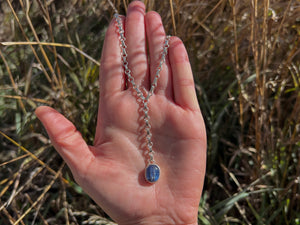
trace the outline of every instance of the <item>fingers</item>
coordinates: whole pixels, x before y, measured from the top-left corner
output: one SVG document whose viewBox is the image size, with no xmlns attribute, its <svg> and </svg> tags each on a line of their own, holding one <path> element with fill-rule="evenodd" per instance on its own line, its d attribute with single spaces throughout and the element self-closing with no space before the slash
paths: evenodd
<svg viewBox="0 0 300 225">
<path fill-rule="evenodd" d="M 187 108 L 193 110 L 199 110 L 199 106 L 197 98 L 194 84 L 193 75 L 186 50 L 181 40 L 176 37 L 172 37 L 170 41 L 169 54 L 169 59 L 172 71 L 174 99 L 177 104 L 184 108 Z"/>
<path fill-rule="evenodd" d="M 67 163 L 73 173 L 73 174 L 77 174 L 81 171 L 83 171 L 92 160 L 93 156 L 86 143 L 79 132 L 78 132 L 73 124 L 62 115 L 55 110 L 46 106 L 42 106 L 37 108 L 35 112 L 37 116 L 43 124 L 49 136 L 54 147 Z"/>
<path fill-rule="evenodd" d="M 125 32 L 127 48 L 129 67 L 132 72 L 132 74 L 135 79 L 135 84 L 141 84 L 147 88 L 149 84 L 148 76 L 146 47 L 145 26 L 144 15 L 145 17 L 145 7 L 143 3 L 139 1 L 133 1 L 128 7 L 126 19 Z"/>
<path fill-rule="evenodd" d="M 109 96 L 124 89 L 124 78 L 121 59 L 120 46 L 119 36 L 117 32 L 116 23 L 115 19 L 113 19 L 108 28 L 106 34 L 102 52 L 100 68 L 100 79 L 99 77 L 100 95 L 102 96 L 107 95 Z M 124 25 L 124 17 L 121 18 Z"/>
<path fill-rule="evenodd" d="M 124 29 L 126 38 L 129 67 L 137 85 L 142 84 L 147 90 L 154 78 L 161 57 L 165 37 L 165 33 L 160 16 L 154 12 L 150 12 L 145 15 L 145 7 L 143 3 L 139 1 L 133 1 L 128 8 Z M 156 94 L 161 92 L 168 97 L 174 98 L 175 102 L 180 106 L 194 110 L 199 110 L 199 107 L 195 90 L 193 76 L 187 53 L 182 41 L 178 38 L 174 37 L 170 41 L 169 56 L 166 60 L 166 64 L 162 68 L 158 85 L 156 89 Z M 109 95 L 124 89 L 124 77 L 122 65 L 122 61 L 120 51 L 119 35 L 115 25 L 114 19 L 107 30 L 102 56 L 100 72 L 100 93 L 105 93 Z M 151 62 L 150 67 L 151 78 L 150 79 L 147 65 L 146 38 L 146 32 L 148 41 Z"/>
<path fill-rule="evenodd" d="M 148 12 L 145 17 L 146 21 L 146 30 L 148 42 L 150 58 L 150 82 L 152 82 L 156 74 L 156 72 L 160 62 L 164 45 L 165 38 L 166 36 L 165 32 L 160 15 L 155 12 Z M 163 65 L 162 70 L 160 73 L 160 77 L 155 92 L 159 94 L 160 93 L 171 97 L 172 93 L 172 89 L 171 82 L 172 84 L 171 74 L 166 65 Z"/>
</svg>

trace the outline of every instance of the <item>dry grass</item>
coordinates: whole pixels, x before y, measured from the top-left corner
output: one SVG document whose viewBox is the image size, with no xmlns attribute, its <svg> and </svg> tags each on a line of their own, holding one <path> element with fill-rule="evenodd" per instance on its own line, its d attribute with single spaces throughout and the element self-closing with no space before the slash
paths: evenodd
<svg viewBox="0 0 300 225">
<path fill-rule="evenodd" d="M 144 0 L 148 10 L 156 10 L 161 14 L 168 34 L 180 36 L 187 46 L 195 77 L 199 100 L 206 122 L 208 133 L 208 164 L 205 186 L 199 209 L 199 224 L 300 224 L 299 186 L 300 168 L 300 46 L 300 2 L 296 0 L 216 0 L 156 1 Z M 13 1 L 5 0 L 0 2 L 0 190 L 0 224 L 110 224 L 109 219 L 74 182 L 68 169 L 52 147 L 44 131 L 33 112 L 38 105 L 46 104 L 56 108 L 77 124 L 78 128 L 89 143 L 93 142 L 98 100 L 98 86 L 97 82 L 101 49 L 106 28 L 114 12 L 108 1 L 76 1 L 17 0 Z M 127 8 L 128 0 L 114 0 L 113 4 L 123 14 Z"/>
</svg>

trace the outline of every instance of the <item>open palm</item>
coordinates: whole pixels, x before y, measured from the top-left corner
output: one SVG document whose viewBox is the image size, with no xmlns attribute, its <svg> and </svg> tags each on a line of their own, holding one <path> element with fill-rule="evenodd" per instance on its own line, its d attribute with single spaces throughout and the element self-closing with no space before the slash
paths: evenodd
<svg viewBox="0 0 300 225">
<path fill-rule="evenodd" d="M 149 102 L 149 111 L 155 160 L 161 169 L 160 179 L 154 184 L 150 184 L 145 181 L 144 174 L 147 158 L 146 142 L 143 130 L 143 115 L 135 94 L 130 85 L 126 83 L 120 53 L 119 36 L 113 20 L 107 31 L 101 60 L 100 77 L 100 94 L 98 120 L 94 146 L 87 145 L 73 124 L 55 110 L 45 106 L 37 108 L 36 113 L 44 125 L 54 146 L 68 164 L 76 180 L 89 195 L 119 224 L 197 224 L 197 211 L 202 189 L 205 171 L 206 151 L 206 140 L 205 127 L 197 101 L 192 74 L 186 51 L 181 41 L 173 36 L 170 41 L 169 54 L 161 72 L 157 87 Z M 165 34 L 160 17 L 156 12 L 145 13 L 144 5 L 140 2 L 134 2 L 129 5 L 127 17 L 123 17 L 128 55 L 128 62 L 136 83 L 148 91 L 160 60 Z M 148 57 L 146 39 L 148 40 L 149 58 Z"/>
</svg>

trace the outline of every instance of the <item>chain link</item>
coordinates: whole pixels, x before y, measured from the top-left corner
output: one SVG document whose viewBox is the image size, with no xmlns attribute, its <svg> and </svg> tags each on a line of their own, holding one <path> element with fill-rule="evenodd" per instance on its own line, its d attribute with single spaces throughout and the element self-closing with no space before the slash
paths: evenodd
<svg viewBox="0 0 300 225">
<path fill-rule="evenodd" d="M 157 86 L 158 78 L 159 80 L 161 70 L 166 58 L 168 52 L 170 36 L 166 36 L 163 47 L 163 49 L 160 61 L 154 77 L 149 91 L 148 91 L 146 97 L 140 89 L 139 85 L 137 85 L 130 69 L 128 65 L 127 57 L 128 57 L 127 51 L 126 38 L 124 34 L 125 33 L 123 27 L 121 19 L 117 13 L 115 14 L 117 29 L 118 27 L 119 34 L 121 53 L 122 63 L 124 68 L 124 72 L 127 78 L 129 83 L 131 83 L 132 87 L 136 92 L 138 97 L 141 101 L 143 105 L 145 128 L 148 152 L 149 159 L 148 160 L 149 163 L 155 163 L 154 159 L 154 155 L 152 137 L 151 127 L 150 122 L 149 109 L 148 105 L 149 99 L 154 93 L 154 91 Z"/>
</svg>

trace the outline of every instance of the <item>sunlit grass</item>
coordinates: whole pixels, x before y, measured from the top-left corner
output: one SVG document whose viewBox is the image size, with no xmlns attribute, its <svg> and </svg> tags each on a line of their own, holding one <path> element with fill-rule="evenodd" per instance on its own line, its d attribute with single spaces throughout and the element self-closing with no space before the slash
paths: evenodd
<svg viewBox="0 0 300 225">
<path fill-rule="evenodd" d="M 226 0 L 146 1 L 147 10 L 156 10 L 161 14 L 167 33 L 179 36 L 186 45 L 193 68 L 199 100 L 208 131 L 208 161 L 205 185 L 199 208 L 199 224 L 300 224 L 299 186 L 300 168 L 299 150 L 300 146 L 300 58 L 299 54 L 300 18 L 299 1 L 293 0 L 257 0 L 249 1 Z M 33 113 L 38 105 L 50 105 L 63 113 L 74 122 L 89 144 L 93 143 L 98 103 L 98 76 L 102 45 L 106 29 L 114 12 L 108 1 L 43 1 L 39 0 L 15 1 L 3 0 L 0 4 L 0 108 L 0 224 L 112 224 L 110 220 L 73 180 L 68 168 L 53 149 L 44 130 Z M 128 1 L 115 0 L 111 2 L 122 15 L 127 9 Z"/>
</svg>

